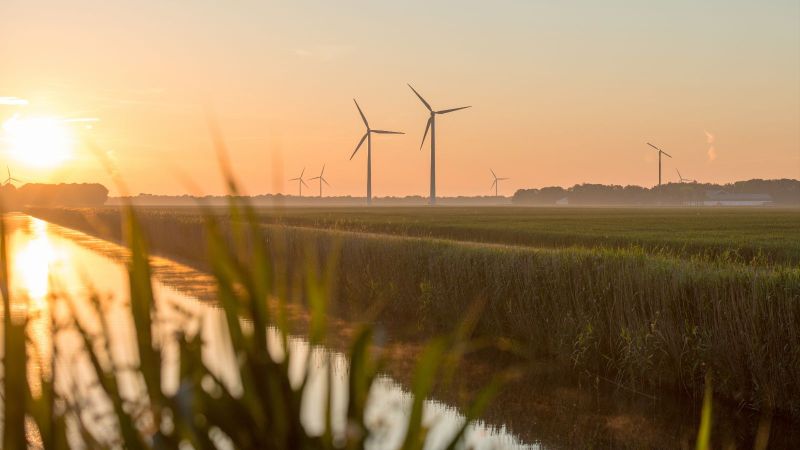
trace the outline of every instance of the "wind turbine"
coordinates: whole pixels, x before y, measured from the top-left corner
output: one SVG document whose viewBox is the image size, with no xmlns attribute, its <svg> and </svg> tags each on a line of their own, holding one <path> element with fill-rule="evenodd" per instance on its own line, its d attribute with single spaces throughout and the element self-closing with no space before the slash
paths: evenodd
<svg viewBox="0 0 800 450">
<path fill-rule="evenodd" d="M 304 184 L 307 188 L 308 186 L 302 178 L 305 170 L 305 168 L 303 168 L 299 177 L 288 180 L 291 181 L 298 181 L 299 191 L 299 196 L 302 197 L 302 187 Z"/>
<path fill-rule="evenodd" d="M 497 176 L 493 171 L 491 168 L 490 171 L 491 172 L 494 179 L 491 188 L 492 186 L 495 190 L 495 195 L 496 197 L 500 196 L 498 195 L 499 181 L 506 180 L 510 179 L 508 178 L 503 178 L 497 177 Z"/>
<path fill-rule="evenodd" d="M 662 167 L 661 156 L 662 154 L 672 158 L 671 155 L 670 155 L 654 145 L 648 142 L 647 145 L 657 150 L 658 152 L 659 158 L 659 162 L 658 185 L 661 186 L 661 177 Z"/>
<path fill-rule="evenodd" d="M 431 133 L 431 152 L 430 175 L 430 204 L 434 205 L 436 201 L 436 184 L 435 175 L 436 171 L 435 160 L 435 121 L 436 115 L 446 114 L 471 107 L 469 106 L 459 107 L 436 111 L 434 111 L 428 102 L 409 84 L 408 85 L 428 110 L 430 114 L 420 147 L 420 151 L 423 146 L 429 130 Z"/>
<path fill-rule="evenodd" d="M 679 179 L 680 183 L 688 182 L 693 183 L 697 183 L 697 180 L 690 179 L 686 178 L 683 178 L 681 174 L 677 168 L 676 167 L 676 171 L 679 176 Z"/>
<path fill-rule="evenodd" d="M 324 179 L 323 174 L 324 176 L 325 165 L 323 165 L 323 167 L 319 176 L 317 177 L 310 178 L 310 180 L 319 180 L 319 193 L 320 191 L 319 197 L 322 198 L 322 186 L 323 182 L 326 185 L 330 186 L 330 184 Z"/>
<path fill-rule="evenodd" d="M 366 131 L 354 151 L 351 155 L 350 159 L 351 161 L 361 147 L 366 139 L 367 143 L 367 203 L 371 204 L 372 199 L 371 180 L 371 138 L 372 134 L 405 134 L 402 132 L 381 130 L 371 129 L 363 112 L 355 99 L 353 100 L 365 125 Z"/>
<path fill-rule="evenodd" d="M 3 183 L 3 185 L 6 185 L 12 182 L 22 183 L 22 181 L 18 179 L 12 177 L 10 171 L 10 169 L 7 165 L 7 178 Z"/>
</svg>

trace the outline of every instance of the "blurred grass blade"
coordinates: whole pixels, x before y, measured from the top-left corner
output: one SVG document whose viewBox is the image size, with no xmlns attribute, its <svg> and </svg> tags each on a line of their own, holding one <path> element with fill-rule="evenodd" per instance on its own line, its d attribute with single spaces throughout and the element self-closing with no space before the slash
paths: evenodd
<svg viewBox="0 0 800 450">
<path fill-rule="evenodd" d="M 696 450 L 711 450 L 711 439 L 713 407 L 713 378 L 710 370 L 706 375 L 705 389 L 701 414 L 701 420 L 698 432 L 696 444 Z"/>
</svg>

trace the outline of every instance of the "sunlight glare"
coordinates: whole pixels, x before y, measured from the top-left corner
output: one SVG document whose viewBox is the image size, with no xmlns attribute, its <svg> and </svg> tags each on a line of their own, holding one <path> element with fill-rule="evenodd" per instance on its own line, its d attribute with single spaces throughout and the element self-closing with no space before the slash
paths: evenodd
<svg viewBox="0 0 800 450">
<path fill-rule="evenodd" d="M 21 276 L 19 288 L 26 294 L 34 309 L 42 307 L 49 291 L 49 284 L 51 267 L 59 258 L 47 235 L 47 224 L 43 221 L 34 218 L 31 223 L 31 238 L 24 246 L 15 252 L 13 260 L 15 272 Z"/>
<path fill-rule="evenodd" d="M 7 153 L 11 158 L 23 164 L 31 167 L 44 168 L 56 167 L 71 158 L 73 149 L 73 135 L 69 126 L 62 120 L 50 117 L 21 117 L 16 115 L 5 122 L 2 127 L 3 137 Z"/>
</svg>

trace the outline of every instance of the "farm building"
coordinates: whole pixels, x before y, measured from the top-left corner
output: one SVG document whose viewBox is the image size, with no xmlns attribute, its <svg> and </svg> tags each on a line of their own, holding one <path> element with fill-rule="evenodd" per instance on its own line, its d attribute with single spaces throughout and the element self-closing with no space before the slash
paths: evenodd
<svg viewBox="0 0 800 450">
<path fill-rule="evenodd" d="M 710 191 L 706 193 L 706 198 L 703 203 L 706 206 L 764 206 L 771 205 L 773 201 L 772 197 L 768 194 L 728 193 L 724 191 Z"/>
</svg>

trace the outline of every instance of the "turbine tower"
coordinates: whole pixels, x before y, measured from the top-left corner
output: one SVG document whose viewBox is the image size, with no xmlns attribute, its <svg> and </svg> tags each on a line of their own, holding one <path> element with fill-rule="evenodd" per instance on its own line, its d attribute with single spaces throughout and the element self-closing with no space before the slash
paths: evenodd
<svg viewBox="0 0 800 450">
<path fill-rule="evenodd" d="M 324 175 L 325 166 L 324 164 L 320 174 L 320 175 L 316 177 L 310 178 L 310 180 L 319 180 L 319 197 L 322 198 L 322 186 L 323 182 L 326 185 L 330 186 L 330 184 L 325 180 L 323 175 Z"/>
<path fill-rule="evenodd" d="M 494 180 L 490 189 L 493 188 L 495 189 L 495 197 L 499 197 L 498 192 L 499 185 L 499 181 L 506 180 L 510 179 L 508 178 L 503 178 L 499 177 L 494 173 L 492 169 L 490 169 L 490 173 L 491 172 L 494 179 Z"/>
<path fill-rule="evenodd" d="M 409 84 L 409 86 L 423 104 L 428 110 L 430 114 L 420 147 L 422 149 L 429 130 L 431 134 L 430 147 L 431 145 L 430 179 L 430 204 L 435 206 L 436 200 L 436 181 L 435 176 L 436 172 L 435 157 L 435 121 L 436 115 L 446 114 L 471 107 L 469 106 L 460 107 L 436 111 L 434 111 L 428 102 Z"/>
<path fill-rule="evenodd" d="M 6 185 L 12 182 L 22 183 L 22 181 L 18 179 L 12 177 L 10 171 L 10 169 L 7 165 L 7 178 L 3 183 L 3 185 Z"/>
<path fill-rule="evenodd" d="M 299 177 L 291 179 L 288 180 L 291 181 L 298 181 L 299 191 L 299 196 L 302 197 L 302 187 L 304 184 L 307 188 L 308 186 L 302 178 L 305 170 L 305 168 L 303 168 Z"/>
<path fill-rule="evenodd" d="M 654 145 L 648 142 L 647 145 L 657 150 L 658 152 L 659 157 L 658 176 L 658 186 L 661 186 L 661 181 L 662 177 L 661 175 L 662 171 L 662 167 L 661 156 L 662 154 L 672 158 L 671 155 L 670 155 Z"/>
<path fill-rule="evenodd" d="M 363 112 L 355 99 L 353 100 L 363 121 L 366 128 L 366 131 L 354 151 L 351 155 L 350 159 L 351 161 L 361 147 L 366 139 L 367 143 L 367 201 L 368 205 L 371 204 L 372 199 L 371 178 L 371 138 L 372 134 L 405 134 L 402 132 L 381 130 L 371 129 Z"/>
</svg>

